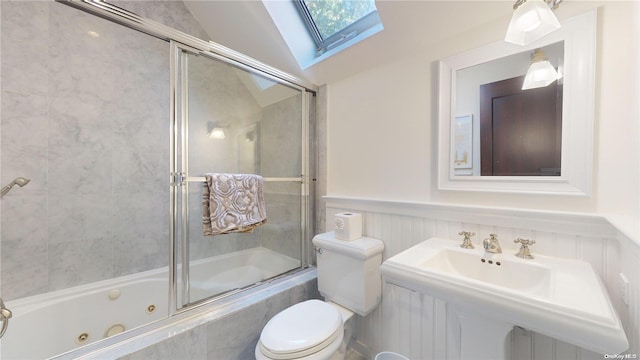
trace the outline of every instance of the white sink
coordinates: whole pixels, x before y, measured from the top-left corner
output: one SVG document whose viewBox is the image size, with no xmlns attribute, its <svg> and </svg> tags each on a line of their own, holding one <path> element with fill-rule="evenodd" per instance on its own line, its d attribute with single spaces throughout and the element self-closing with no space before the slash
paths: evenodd
<svg viewBox="0 0 640 360">
<path fill-rule="evenodd" d="M 490 254 L 477 244 L 475 249 L 464 249 L 459 247 L 459 242 L 437 238 L 431 238 L 385 261 L 380 268 L 385 281 L 441 298 L 454 304 L 469 314 L 478 314 L 480 318 L 501 323 L 520 326 L 601 354 L 618 354 L 628 349 L 628 342 L 620 321 L 599 278 L 589 263 L 579 260 L 550 257 L 535 254 L 535 259 L 527 260 L 516 257 L 513 251 L 505 250 L 503 254 Z"/>
<path fill-rule="evenodd" d="M 509 289 L 528 293 L 533 295 L 549 297 L 551 292 L 550 284 L 551 272 L 549 268 L 531 263 L 525 263 L 521 261 L 512 261 L 507 258 L 495 256 L 495 258 L 483 257 L 483 252 L 473 251 L 466 251 L 460 248 L 443 248 L 428 258 L 420 265 L 424 268 L 482 282 Z"/>
</svg>

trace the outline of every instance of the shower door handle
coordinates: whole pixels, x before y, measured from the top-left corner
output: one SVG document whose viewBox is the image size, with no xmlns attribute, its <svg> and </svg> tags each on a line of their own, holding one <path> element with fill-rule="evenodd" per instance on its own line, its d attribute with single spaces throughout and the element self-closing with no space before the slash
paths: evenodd
<svg viewBox="0 0 640 360">
<path fill-rule="evenodd" d="M 2 299 L 0 297 L 0 321 L 2 321 L 2 326 L 0 330 L 0 337 L 1 339 L 4 335 L 7 329 L 9 324 L 9 320 L 12 316 L 12 312 L 10 310 L 6 308 L 4 303 Z"/>
</svg>

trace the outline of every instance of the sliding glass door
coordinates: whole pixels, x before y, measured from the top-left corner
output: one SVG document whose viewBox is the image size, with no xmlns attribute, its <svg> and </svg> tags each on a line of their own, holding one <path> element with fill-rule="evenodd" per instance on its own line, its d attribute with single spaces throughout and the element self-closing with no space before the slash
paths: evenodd
<svg viewBox="0 0 640 360">
<path fill-rule="evenodd" d="M 284 84 L 276 79 L 209 53 L 196 53 L 174 44 L 175 104 L 175 119 L 173 139 L 172 186 L 175 213 L 174 232 L 176 263 L 175 283 L 178 291 L 177 308 L 209 298 L 230 293 L 305 266 L 303 240 L 307 238 L 308 196 L 307 156 L 308 150 L 308 96 L 303 89 Z M 261 175 L 264 181 L 263 191 L 267 221 L 250 232 L 239 232 L 210 236 L 203 236 L 203 196 L 206 174 Z"/>
</svg>

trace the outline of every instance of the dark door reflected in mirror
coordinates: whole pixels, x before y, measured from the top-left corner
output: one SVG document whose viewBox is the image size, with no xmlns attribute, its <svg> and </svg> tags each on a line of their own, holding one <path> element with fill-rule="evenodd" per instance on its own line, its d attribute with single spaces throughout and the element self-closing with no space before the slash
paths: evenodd
<svg viewBox="0 0 640 360">
<path fill-rule="evenodd" d="M 561 176 L 562 102 L 562 86 L 557 80 L 547 86 L 522 91 L 524 76 L 521 76 L 480 85 L 480 108 L 481 176 Z"/>
<path fill-rule="evenodd" d="M 532 51 L 522 52 L 465 68 L 456 70 L 455 107 L 456 133 L 453 138 L 455 175 L 488 176 L 560 176 L 562 172 L 561 167 L 563 94 L 562 75 L 564 63 L 564 42 L 560 41 Z M 547 82 L 542 81 L 541 72 L 529 70 L 533 63 L 540 63 L 546 59 L 558 75 Z M 529 72 L 537 84 L 533 86 L 525 78 Z M 462 131 L 470 122 L 469 131 Z"/>
</svg>

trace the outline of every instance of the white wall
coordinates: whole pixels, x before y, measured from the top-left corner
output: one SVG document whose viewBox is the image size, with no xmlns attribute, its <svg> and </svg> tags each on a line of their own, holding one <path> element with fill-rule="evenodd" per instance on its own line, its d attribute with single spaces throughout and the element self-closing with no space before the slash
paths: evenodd
<svg viewBox="0 0 640 360">
<path fill-rule="evenodd" d="M 596 93 L 596 129 L 594 191 L 592 198 L 579 198 L 558 196 L 463 193 L 437 190 L 436 171 L 437 73 L 437 61 L 444 57 L 500 40 L 504 35 L 508 19 L 504 19 L 504 23 L 494 22 L 443 42 L 419 49 L 412 55 L 399 54 L 395 62 L 365 71 L 345 79 L 327 84 L 327 123 L 328 172 L 327 189 L 328 195 L 407 201 L 486 205 L 531 209 L 607 213 L 613 213 L 625 218 L 628 227 L 634 226 L 639 216 L 639 188 L 638 106 L 637 72 L 632 65 L 638 63 L 638 32 L 629 32 L 640 19 L 640 4 L 636 2 L 605 2 L 573 1 L 563 3 L 556 12 L 562 20 L 599 6 Z M 412 6 L 412 2 L 403 2 L 401 6 Z"/>
<path fill-rule="evenodd" d="M 460 228 L 480 232 L 479 240 L 494 230 L 508 242 L 518 236 L 532 237 L 538 241 L 535 251 L 545 254 L 583 259 L 591 263 L 602 278 L 625 326 L 633 353 L 640 347 L 639 286 L 637 265 L 640 260 L 640 137 L 639 74 L 640 2 L 625 1 L 613 2 L 565 1 L 555 13 L 563 20 L 598 7 L 598 27 L 593 194 L 590 198 L 441 191 L 437 190 L 437 60 L 499 40 L 504 36 L 508 19 L 484 25 L 454 38 L 416 50 L 413 54 L 399 54 L 395 62 L 373 68 L 344 79 L 327 84 L 327 197 L 326 218 L 339 211 L 358 211 L 365 214 L 365 235 L 383 240 L 385 244 L 385 259 L 431 236 L 437 235 L 455 238 Z M 382 295 L 387 303 L 360 321 L 355 342 L 365 354 L 383 350 L 397 350 L 412 358 L 456 356 L 456 346 L 444 342 L 438 333 L 428 334 L 414 329 L 442 329 L 447 320 L 442 311 L 444 302 L 398 291 Z M 513 332 L 511 340 L 512 350 L 520 352 L 513 358 L 524 359 L 568 358 L 595 359 L 601 356 L 534 333 Z M 633 295 L 629 306 L 621 304 L 615 278 L 620 271 L 633 278 L 630 290 Z M 603 220 L 596 228 L 589 226 L 592 217 Z M 415 321 L 417 313 L 438 317 Z M 545 213 L 548 219 L 535 221 L 538 213 Z M 402 314 L 407 305 L 416 312 Z M 397 6 L 412 6 L 411 2 L 399 2 Z M 390 296 L 400 301 L 389 306 Z M 558 228 L 555 218 L 567 225 Z M 387 317 L 385 311 L 400 311 Z"/>
</svg>

